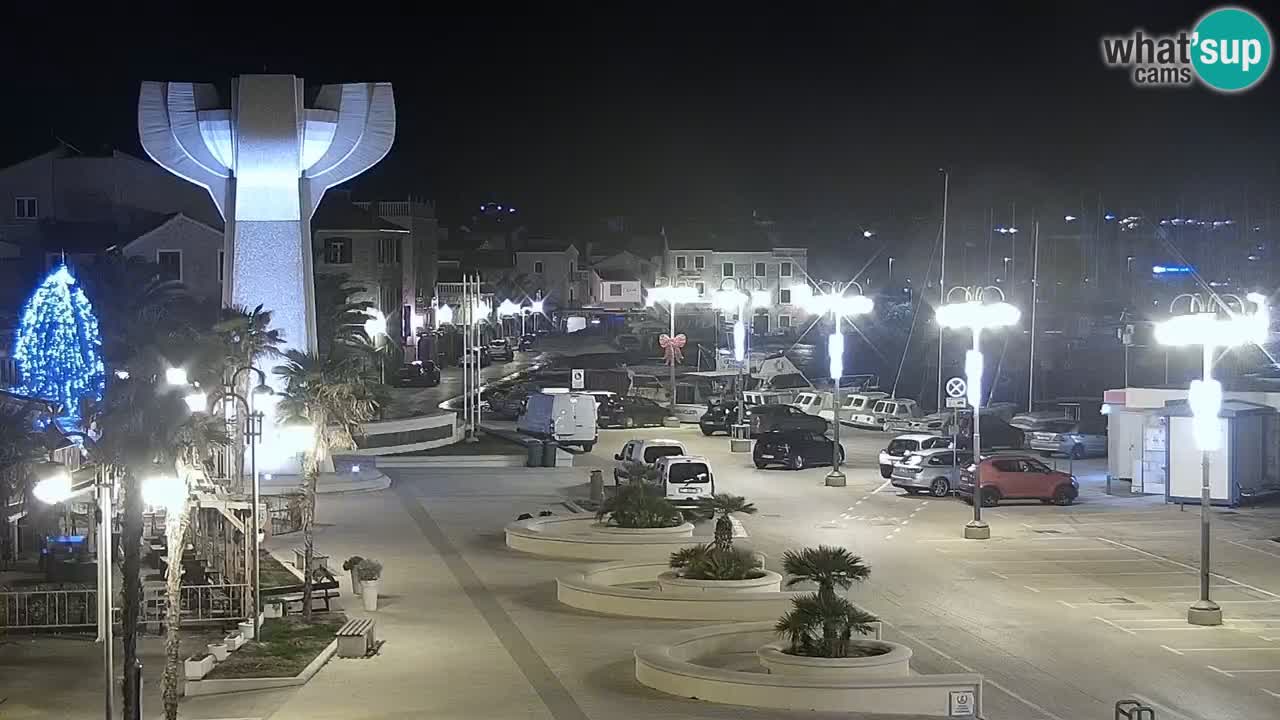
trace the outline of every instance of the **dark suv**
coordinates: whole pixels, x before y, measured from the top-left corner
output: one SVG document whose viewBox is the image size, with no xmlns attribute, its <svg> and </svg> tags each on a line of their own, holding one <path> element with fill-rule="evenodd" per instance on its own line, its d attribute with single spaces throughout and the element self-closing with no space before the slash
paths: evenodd
<svg viewBox="0 0 1280 720">
<path fill-rule="evenodd" d="M 754 438 L 770 431 L 804 431 L 825 435 L 829 427 L 829 422 L 823 418 L 806 413 L 790 405 L 763 405 L 752 408 L 749 419 L 750 435 Z"/>
<path fill-rule="evenodd" d="M 737 423 L 738 411 L 736 402 L 723 402 L 709 406 L 707 411 L 699 418 L 699 427 L 704 435 L 710 436 L 717 432 L 731 433 L 732 426 Z"/>
<path fill-rule="evenodd" d="M 772 431 L 764 433 L 756 440 L 753 450 L 753 462 L 757 468 L 763 469 L 776 463 L 794 471 L 812 465 L 826 465 L 831 463 L 836 446 L 835 442 L 823 434 L 810 431 Z M 843 462 L 844 453 L 841 447 L 840 457 Z"/>
</svg>

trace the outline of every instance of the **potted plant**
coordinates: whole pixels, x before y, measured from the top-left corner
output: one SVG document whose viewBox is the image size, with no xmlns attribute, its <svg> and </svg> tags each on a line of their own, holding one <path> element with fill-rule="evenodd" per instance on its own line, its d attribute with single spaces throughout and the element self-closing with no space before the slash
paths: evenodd
<svg viewBox="0 0 1280 720">
<path fill-rule="evenodd" d="M 255 633 L 254 624 L 252 620 L 242 622 L 238 623 L 238 631 L 241 637 L 245 639 L 246 641 L 254 639 Z"/>
<path fill-rule="evenodd" d="M 200 680 L 214 668 L 215 661 L 213 655 L 206 652 L 195 655 L 188 658 L 184 661 L 184 674 L 186 679 L 190 681 Z"/>
<path fill-rule="evenodd" d="M 357 576 L 356 569 L 360 563 L 365 559 L 360 556 L 354 555 L 345 560 L 343 564 L 342 568 L 350 573 L 351 583 L 353 589 L 353 593 L 358 596 L 361 595 L 361 589 Z"/>
<path fill-rule="evenodd" d="M 757 508 L 743 497 L 727 493 L 720 493 L 702 502 L 699 509 L 709 517 L 715 519 L 714 538 L 713 543 L 716 549 L 727 552 L 732 549 L 734 529 L 730 516 L 737 514 L 749 515 L 757 513 Z"/>
<path fill-rule="evenodd" d="M 357 576 L 361 586 L 363 605 L 366 610 L 371 612 L 377 610 L 378 597 L 380 576 L 383 568 L 380 562 L 370 559 L 362 559 L 356 568 Z"/>
<path fill-rule="evenodd" d="M 228 645 L 224 642 L 216 642 L 207 644 L 207 650 L 213 657 L 215 661 L 220 662 L 224 661 L 229 657 L 230 649 Z"/>
</svg>

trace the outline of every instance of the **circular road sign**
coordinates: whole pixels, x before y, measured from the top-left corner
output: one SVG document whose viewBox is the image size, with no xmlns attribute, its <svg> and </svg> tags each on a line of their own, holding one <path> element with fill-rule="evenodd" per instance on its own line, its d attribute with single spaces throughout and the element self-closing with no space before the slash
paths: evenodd
<svg viewBox="0 0 1280 720">
<path fill-rule="evenodd" d="M 947 380 L 945 386 L 946 393 L 950 397 L 956 398 L 965 396 L 967 388 L 966 381 L 960 377 L 952 377 Z"/>
</svg>

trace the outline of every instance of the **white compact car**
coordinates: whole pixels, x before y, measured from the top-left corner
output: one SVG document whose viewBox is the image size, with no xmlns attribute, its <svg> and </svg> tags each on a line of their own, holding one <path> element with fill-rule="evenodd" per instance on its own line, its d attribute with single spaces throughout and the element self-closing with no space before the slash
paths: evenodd
<svg viewBox="0 0 1280 720">
<path fill-rule="evenodd" d="M 628 463 L 639 463 L 647 465 L 655 465 L 659 459 L 668 456 L 684 456 L 688 454 L 685 446 L 680 442 L 676 440 L 656 438 L 658 439 L 632 439 L 625 444 L 620 452 L 615 455 L 616 464 L 614 470 L 614 478 L 616 483 L 625 477 Z"/>
<path fill-rule="evenodd" d="M 892 474 L 894 465 L 911 453 L 938 448 L 945 448 L 950 446 L 950 438 L 931 434 L 905 434 L 894 438 L 879 454 L 878 460 L 881 477 L 888 479 Z"/>
<path fill-rule="evenodd" d="M 715 493 L 714 478 L 707 458 L 700 456 L 669 455 L 659 458 L 656 465 L 658 480 L 665 489 L 665 498 L 678 507 L 690 507 L 698 505 L 702 500 L 712 498 Z"/>
</svg>

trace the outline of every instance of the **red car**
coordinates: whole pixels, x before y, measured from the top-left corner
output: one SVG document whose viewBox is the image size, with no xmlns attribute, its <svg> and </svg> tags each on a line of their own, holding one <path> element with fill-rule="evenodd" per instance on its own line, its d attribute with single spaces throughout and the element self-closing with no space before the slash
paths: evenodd
<svg viewBox="0 0 1280 720">
<path fill-rule="evenodd" d="M 1037 458 L 1027 455 L 1000 455 L 983 459 L 981 466 L 981 499 L 983 507 L 993 507 L 1003 500 L 1022 499 L 1036 499 L 1042 502 L 1064 506 L 1072 504 L 1078 496 L 1079 490 L 1077 481 L 1071 474 L 1051 469 Z M 962 471 L 957 494 L 968 503 L 972 504 L 975 486 L 974 480 L 975 466 L 971 465 Z"/>
</svg>

